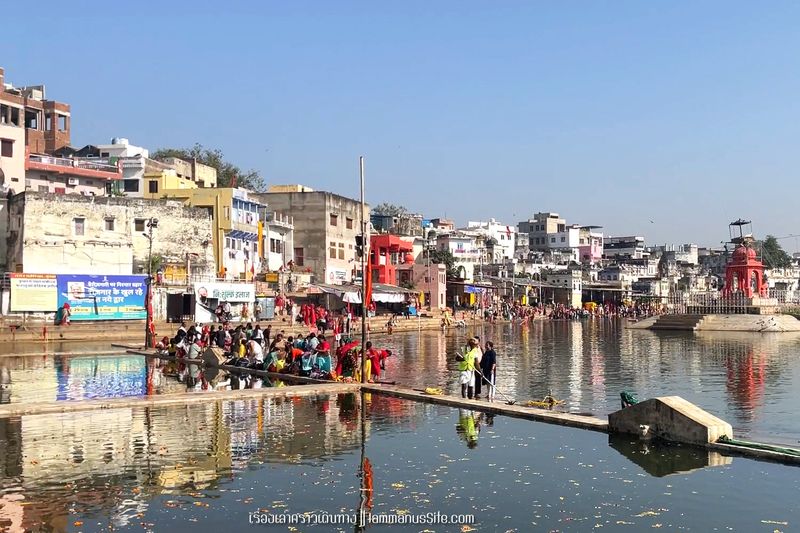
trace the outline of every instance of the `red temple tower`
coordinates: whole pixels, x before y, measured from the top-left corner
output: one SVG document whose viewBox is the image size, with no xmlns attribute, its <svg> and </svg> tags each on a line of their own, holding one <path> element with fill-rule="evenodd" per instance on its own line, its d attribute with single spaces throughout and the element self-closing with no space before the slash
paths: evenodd
<svg viewBox="0 0 800 533">
<path fill-rule="evenodd" d="M 752 247 L 754 240 L 751 233 L 744 234 L 743 227 L 751 224 L 751 222 L 740 219 L 730 224 L 731 240 L 736 246 L 731 259 L 726 266 L 725 284 L 723 290 L 723 295 L 730 296 L 738 293 L 750 298 L 757 296 L 766 297 L 768 286 L 764 279 L 764 265 L 757 257 L 756 251 Z M 738 229 L 738 236 L 734 235 Z"/>
</svg>

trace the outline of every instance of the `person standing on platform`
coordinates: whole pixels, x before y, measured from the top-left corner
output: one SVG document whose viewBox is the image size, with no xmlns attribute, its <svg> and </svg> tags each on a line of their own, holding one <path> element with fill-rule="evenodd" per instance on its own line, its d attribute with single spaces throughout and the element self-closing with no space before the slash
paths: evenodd
<svg viewBox="0 0 800 533">
<path fill-rule="evenodd" d="M 485 379 L 485 383 L 487 386 L 487 400 L 494 401 L 495 393 L 496 369 L 496 353 L 494 349 L 492 341 L 487 341 L 485 350 L 481 359 L 480 365 L 481 371 Z"/>
<path fill-rule="evenodd" d="M 471 338 L 468 342 L 465 353 L 457 355 L 457 360 L 459 364 L 460 378 L 459 380 L 461 387 L 462 398 L 472 399 L 474 394 L 476 361 L 479 361 L 480 353 L 477 339 Z"/>
</svg>

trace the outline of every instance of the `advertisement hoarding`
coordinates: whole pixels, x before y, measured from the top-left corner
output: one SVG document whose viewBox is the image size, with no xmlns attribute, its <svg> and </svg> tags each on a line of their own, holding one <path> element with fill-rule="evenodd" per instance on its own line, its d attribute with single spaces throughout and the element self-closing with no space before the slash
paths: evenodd
<svg viewBox="0 0 800 533">
<path fill-rule="evenodd" d="M 32 274 L 10 273 L 10 312 L 55 312 L 58 308 L 58 291 L 56 275 L 48 274 Z"/>
<path fill-rule="evenodd" d="M 57 275 L 58 308 L 62 307 L 65 303 L 69 303 L 71 310 L 71 320 L 76 321 L 140 319 L 146 319 L 145 299 L 146 289 L 146 276 L 140 275 Z"/>
</svg>

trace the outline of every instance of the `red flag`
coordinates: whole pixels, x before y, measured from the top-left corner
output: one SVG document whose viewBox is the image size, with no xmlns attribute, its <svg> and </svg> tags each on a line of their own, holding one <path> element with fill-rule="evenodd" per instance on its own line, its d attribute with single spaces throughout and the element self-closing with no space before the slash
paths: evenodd
<svg viewBox="0 0 800 533">
<path fill-rule="evenodd" d="M 362 305 L 368 306 L 372 299 L 372 279 L 371 268 L 368 263 L 365 267 L 365 272 L 361 274 L 365 277 L 365 295 L 362 301 Z"/>
</svg>

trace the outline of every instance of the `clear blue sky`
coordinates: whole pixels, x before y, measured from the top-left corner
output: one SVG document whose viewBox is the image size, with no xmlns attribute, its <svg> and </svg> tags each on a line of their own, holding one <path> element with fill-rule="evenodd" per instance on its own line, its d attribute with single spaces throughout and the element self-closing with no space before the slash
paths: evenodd
<svg viewBox="0 0 800 533">
<path fill-rule="evenodd" d="M 695 242 L 714 245 L 727 236 L 727 222 L 740 217 L 752 217 L 756 234 L 800 234 L 798 203 L 800 163 L 800 4 L 793 2 L 572 2 L 369 1 L 193 2 L 40 2 L 35 8 L 15 2 L 3 6 L 0 65 L 5 67 L 7 80 L 17 85 L 46 83 L 49 97 L 72 104 L 73 144 L 106 142 L 118 135 L 150 148 L 201 144 L 222 149 L 229 159 L 243 167 L 259 169 L 270 184 L 299 183 L 348 195 L 358 194 L 357 155 L 366 155 L 368 202 L 392 201 L 431 217 L 448 215 L 460 222 L 493 216 L 509 224 L 540 210 L 556 210 L 571 222 L 603 225 L 607 234 L 644 234 L 650 243 Z M 797 239 L 781 241 L 793 251 Z"/>
</svg>

